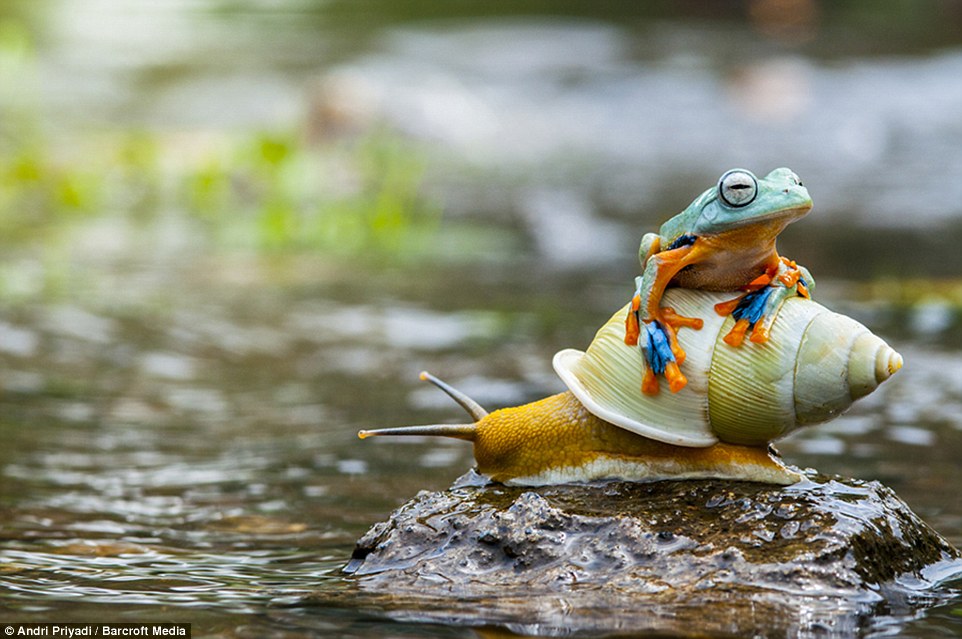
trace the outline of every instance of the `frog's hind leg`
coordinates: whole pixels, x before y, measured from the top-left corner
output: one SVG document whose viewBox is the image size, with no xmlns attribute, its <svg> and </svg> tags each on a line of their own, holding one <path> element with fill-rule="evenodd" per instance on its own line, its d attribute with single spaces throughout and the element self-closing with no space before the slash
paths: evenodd
<svg viewBox="0 0 962 639">
<path fill-rule="evenodd" d="M 664 292 L 674 276 L 686 266 L 702 259 L 703 250 L 695 237 L 685 236 L 684 241 L 677 241 L 664 251 L 653 254 L 647 258 L 643 275 L 636 278 L 636 289 L 626 321 L 625 343 L 629 345 L 640 344 L 647 364 L 642 390 L 647 394 L 656 394 L 658 390 L 656 375 L 664 374 L 672 392 L 678 392 L 688 383 L 678 366 L 685 360 L 685 354 L 678 342 L 676 334 L 678 328 L 685 326 L 698 329 L 703 325 L 702 319 L 679 316 L 673 309 L 660 307 L 660 303 Z"/>
<path fill-rule="evenodd" d="M 737 347 L 741 345 L 748 330 L 756 320 L 751 319 L 750 314 L 745 312 L 745 307 L 757 305 L 757 300 L 748 298 L 755 293 L 767 290 L 771 283 L 774 274 L 766 273 L 758 277 L 742 289 L 747 292 L 732 299 L 714 305 L 715 311 L 721 316 L 735 315 L 736 323 L 723 340 L 731 346 Z"/>
<path fill-rule="evenodd" d="M 811 275 L 805 267 L 797 267 L 792 261 L 790 274 L 777 277 L 782 286 L 774 284 L 767 289 L 770 293 L 765 301 L 761 302 L 762 308 L 760 317 L 752 322 L 753 328 L 750 340 L 756 343 L 764 343 L 769 339 L 771 328 L 783 303 L 788 299 L 795 296 L 810 298 L 811 292 L 814 288 L 814 281 Z"/>
<path fill-rule="evenodd" d="M 731 346 L 740 346 L 749 329 L 751 329 L 750 341 L 757 343 L 764 343 L 768 341 L 772 326 L 783 303 L 788 299 L 795 296 L 809 297 L 815 283 L 808 270 L 782 258 L 783 265 L 774 277 L 764 275 L 752 282 L 747 288 L 753 289 L 740 297 L 714 305 L 717 313 L 724 315 L 731 314 L 736 321 L 729 333 L 722 339 Z M 765 279 L 769 280 L 769 284 L 762 284 Z"/>
<path fill-rule="evenodd" d="M 762 343 L 768 340 L 771 326 L 781 305 L 788 296 L 796 293 L 785 288 L 768 287 L 748 293 L 741 300 L 732 314 L 736 321 L 735 326 L 723 340 L 733 346 L 740 346 L 749 326 L 753 329 L 749 339 L 753 342 Z"/>
</svg>

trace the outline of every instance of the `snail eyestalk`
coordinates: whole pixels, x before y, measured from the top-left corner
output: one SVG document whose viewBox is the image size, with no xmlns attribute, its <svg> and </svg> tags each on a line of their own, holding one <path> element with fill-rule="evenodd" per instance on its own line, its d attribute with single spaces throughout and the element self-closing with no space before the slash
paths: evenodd
<svg viewBox="0 0 962 639">
<path fill-rule="evenodd" d="M 436 377 L 426 371 L 422 371 L 419 375 L 419 378 L 424 381 L 428 381 L 433 384 L 444 392 L 463 408 L 466 410 L 473 420 L 478 421 L 488 415 L 488 411 L 486 410 L 475 401 L 462 392 L 458 390 Z"/>
<path fill-rule="evenodd" d="M 365 439 L 372 436 L 442 436 L 475 442 L 477 430 L 476 424 L 438 424 L 430 425 L 390 428 L 358 431 L 359 439 Z M 427 372 L 423 371 L 419 375 L 420 380 L 429 381 L 443 391 L 464 409 L 476 421 L 480 421 L 488 415 L 487 411 L 467 395 Z"/>
<path fill-rule="evenodd" d="M 476 424 L 437 424 L 435 425 L 427 425 L 367 430 L 358 431 L 358 438 L 363 439 L 374 436 L 440 436 L 460 439 L 470 441 L 474 441 L 476 437 Z"/>
</svg>

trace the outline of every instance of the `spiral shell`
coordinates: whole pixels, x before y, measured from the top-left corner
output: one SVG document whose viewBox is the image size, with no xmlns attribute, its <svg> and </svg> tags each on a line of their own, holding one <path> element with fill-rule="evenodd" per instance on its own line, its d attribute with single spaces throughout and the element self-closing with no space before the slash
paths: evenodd
<svg viewBox="0 0 962 639">
<path fill-rule="evenodd" d="M 704 447 L 721 442 L 754 446 L 774 441 L 803 426 L 823 422 L 845 411 L 855 400 L 871 392 L 903 365 L 901 356 L 860 323 L 801 296 L 784 302 L 766 344 L 747 342 L 735 348 L 721 341 L 735 322 L 730 316 L 720 317 L 712 307 L 731 298 L 732 294 L 675 288 L 667 291 L 662 303 L 682 315 L 702 318 L 705 324 L 701 330 L 682 329 L 678 338 L 688 354 L 683 366 L 689 385 L 677 393 L 643 394 L 640 390 L 645 363 L 639 348 L 624 345 L 624 319 L 628 307 L 618 310 L 596 335 L 586 352 L 568 348 L 556 354 L 552 364 L 570 390 L 589 411 L 602 419 L 646 437 L 681 446 Z"/>
</svg>

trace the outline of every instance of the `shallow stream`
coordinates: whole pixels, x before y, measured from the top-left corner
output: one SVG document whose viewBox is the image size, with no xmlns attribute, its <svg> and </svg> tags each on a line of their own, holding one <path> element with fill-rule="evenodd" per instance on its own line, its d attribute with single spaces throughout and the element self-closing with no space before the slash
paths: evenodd
<svg viewBox="0 0 962 639">
<path fill-rule="evenodd" d="M 839 420 L 796 434 L 778 445 L 788 462 L 824 473 L 881 480 L 956 546 L 962 546 L 962 262 L 959 258 L 962 155 L 962 16 L 947 3 L 866 3 L 794 3 L 802 20 L 786 31 L 772 30 L 769 1 L 735 18 L 713 3 L 633 10 L 604 2 L 595 10 L 524 3 L 500 13 L 483 3 L 420 3 L 408 13 L 391 2 L 170 2 L 135 11 L 123 2 L 40 0 L 0 5 L 0 63 L 7 64 L 22 29 L 31 32 L 30 90 L 0 93 L 7 102 L 23 100 L 47 139 L 66 141 L 120 131 L 148 131 L 186 157 L 240 130 L 295 129 L 298 136 L 349 136 L 383 126 L 418 144 L 426 163 L 423 190 L 443 213 L 434 250 L 420 256 L 268 251 L 204 240 L 190 215 L 164 208 L 134 225 L 123 199 L 102 217 L 64 226 L 55 247 L 6 240 L 0 271 L 0 621 L 172 621 L 193 623 L 194 637 L 506 636 L 517 619 L 429 622 L 416 608 L 392 617 L 375 608 L 316 605 L 347 585 L 340 572 L 359 536 L 420 490 L 442 490 L 472 465 L 469 445 L 454 441 L 356 439 L 360 428 L 460 420 L 460 409 L 417 377 L 428 369 L 491 408 L 530 401 L 563 389 L 549 364 L 554 351 L 582 347 L 631 293 L 638 240 L 734 165 L 762 172 L 786 164 L 801 174 L 817 205 L 810 217 L 787 230 L 779 248 L 815 273 L 818 300 L 863 322 L 903 353 L 905 369 Z M 824 629 L 823 636 L 957 636 L 962 633 L 962 584 L 946 584 L 926 611 L 896 610 L 865 618 L 857 629 Z"/>
<path fill-rule="evenodd" d="M 333 636 L 461 636 L 466 628 L 418 624 L 415 610 L 400 623 L 370 611 L 300 604 L 302 597 L 346 587 L 340 572 L 358 536 L 419 490 L 445 488 L 471 464 L 470 447 L 460 441 L 358 440 L 354 433 L 363 427 L 460 419 L 459 409 L 416 377 L 422 368 L 442 375 L 491 408 L 545 396 L 561 388 L 550 367 L 550 354 L 564 345 L 582 346 L 619 300 L 619 289 L 601 273 L 581 282 L 540 272 L 535 286 L 529 277 L 538 268 L 488 270 L 482 279 L 468 269 L 453 272 L 385 270 L 363 273 L 311 263 L 248 259 L 225 266 L 200 262 L 165 274 L 169 286 L 151 291 L 133 263 L 115 281 L 121 297 L 90 290 L 84 299 L 6 309 L 0 320 L 3 396 L 0 511 L 0 616 L 9 620 L 191 621 L 200 636 L 300 636 L 307 630 Z M 802 467 L 885 482 L 952 543 L 962 546 L 962 498 L 952 488 L 962 484 L 962 375 L 956 351 L 893 335 L 906 361 L 905 369 L 840 420 L 792 436 L 779 446 L 788 461 Z M 865 628 L 919 637 L 958 632 L 960 603 L 950 598 L 919 618 L 904 615 L 867 620 Z M 845 304 L 866 322 L 880 315 L 877 308 Z M 825 287 L 834 297 L 849 298 L 845 286 Z"/>
</svg>

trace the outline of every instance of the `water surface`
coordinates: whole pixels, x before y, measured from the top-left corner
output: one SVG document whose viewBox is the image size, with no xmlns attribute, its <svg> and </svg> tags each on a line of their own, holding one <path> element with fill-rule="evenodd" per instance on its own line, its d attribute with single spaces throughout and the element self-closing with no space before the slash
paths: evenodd
<svg viewBox="0 0 962 639">
<path fill-rule="evenodd" d="M 631 292 L 638 240 L 735 164 L 761 172 L 786 164 L 801 174 L 817 203 L 813 214 L 787 231 L 780 248 L 814 271 L 819 300 L 864 322 L 904 354 L 906 368 L 844 417 L 779 444 L 789 462 L 830 474 L 882 480 L 956 546 L 962 546 L 962 334 L 959 254 L 962 151 L 959 15 L 942 8 L 901 15 L 895 2 L 866 24 L 855 3 L 846 10 L 827 7 L 803 30 L 772 35 L 763 24 L 706 7 L 649 10 L 463 6 L 463 12 L 424 5 L 407 13 L 389 3 L 207 2 L 158 3 L 134 11 L 120 3 L 47 1 L 2 7 L 4 65 L 21 26 L 33 35 L 29 72 L 18 66 L 30 90 L 0 93 L 3 107 L 27 108 L 38 131 L 71 152 L 83 136 L 148 131 L 176 151 L 164 158 L 174 166 L 242 131 L 285 128 L 306 139 L 349 139 L 385 127 L 415 144 L 426 166 L 422 191 L 443 212 L 438 235 L 426 255 L 267 251 L 210 240 L 194 217 L 163 199 L 143 224 L 128 221 L 140 209 L 121 197 L 101 217 L 64 225 L 54 243 L 6 240 L 0 276 L 0 619 L 23 621 L 189 621 L 196 636 L 478 636 L 488 630 L 424 622 L 416 610 L 393 620 L 375 612 L 306 605 L 302 597 L 340 591 L 354 539 L 418 491 L 445 488 L 471 465 L 470 448 L 460 441 L 357 441 L 358 428 L 461 420 L 460 408 L 416 378 L 425 368 L 452 382 L 490 408 L 525 402 L 563 389 L 549 362 L 560 348 L 581 348 Z M 962 633 L 962 599 L 947 584 L 942 601 L 924 613 L 896 612 L 863 621 L 862 634 L 924 637 Z"/>
</svg>

